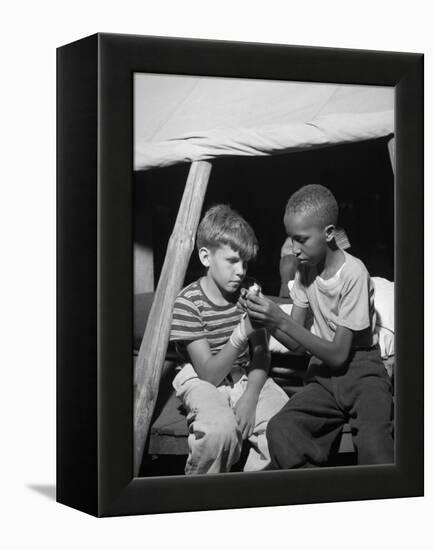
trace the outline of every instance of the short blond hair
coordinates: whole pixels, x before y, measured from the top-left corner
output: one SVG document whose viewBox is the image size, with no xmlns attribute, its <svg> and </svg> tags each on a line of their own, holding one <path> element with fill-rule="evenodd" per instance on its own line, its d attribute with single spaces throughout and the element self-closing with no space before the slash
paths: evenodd
<svg viewBox="0 0 434 550">
<path fill-rule="evenodd" d="M 258 250 L 258 242 L 255 234 L 252 228 L 244 219 L 240 214 L 227 205 L 219 204 L 208 209 L 198 227 L 196 243 L 198 251 L 203 247 L 214 249 L 222 245 L 228 245 L 235 251 L 239 253 L 241 258 L 245 261 L 250 261 L 256 257 Z"/>
</svg>

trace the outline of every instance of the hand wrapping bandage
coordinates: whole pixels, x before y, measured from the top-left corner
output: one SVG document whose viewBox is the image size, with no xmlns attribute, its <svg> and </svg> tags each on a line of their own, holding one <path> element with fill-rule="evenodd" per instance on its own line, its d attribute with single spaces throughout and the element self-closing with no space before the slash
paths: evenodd
<svg viewBox="0 0 434 550">
<path fill-rule="evenodd" d="M 243 299 L 247 299 L 250 293 L 251 294 L 256 295 L 258 296 L 261 292 L 261 286 L 257 283 L 255 282 L 252 284 L 247 288 L 245 287 L 241 289 L 241 295 Z"/>
<path fill-rule="evenodd" d="M 246 332 L 245 323 L 245 319 L 247 314 L 244 314 L 240 322 L 235 328 L 232 333 L 230 337 L 230 342 L 234 348 L 240 350 L 244 348 L 247 344 L 248 338 Z"/>
</svg>

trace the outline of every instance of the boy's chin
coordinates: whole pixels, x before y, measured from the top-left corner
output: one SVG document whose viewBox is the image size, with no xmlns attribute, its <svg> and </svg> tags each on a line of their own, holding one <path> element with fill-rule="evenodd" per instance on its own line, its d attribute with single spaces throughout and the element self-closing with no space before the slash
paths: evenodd
<svg viewBox="0 0 434 550">
<path fill-rule="evenodd" d="M 238 283 L 228 283 L 225 287 L 226 292 L 231 293 L 233 293 L 239 290 L 241 284 L 240 282 Z"/>
<path fill-rule="evenodd" d="M 219 285 L 220 290 L 222 294 L 231 295 L 238 293 L 239 289 L 240 289 L 241 283 L 227 283 L 223 285 Z"/>
<path fill-rule="evenodd" d="M 313 267 L 319 264 L 320 263 L 320 259 L 316 258 L 308 258 L 310 259 L 299 260 L 299 264 L 302 265 L 306 266 Z"/>
</svg>

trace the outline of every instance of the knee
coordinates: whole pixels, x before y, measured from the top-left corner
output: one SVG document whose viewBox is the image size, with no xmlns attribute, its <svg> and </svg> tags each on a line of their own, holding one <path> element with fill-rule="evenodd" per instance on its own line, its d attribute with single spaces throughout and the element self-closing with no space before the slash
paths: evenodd
<svg viewBox="0 0 434 550">
<path fill-rule="evenodd" d="M 394 459 L 394 447 L 393 422 L 384 422 L 376 425 L 369 423 L 359 423 L 356 427 L 354 435 L 354 441 L 358 456 L 358 464 L 386 464 L 393 463 Z"/>
<path fill-rule="evenodd" d="M 277 419 L 278 415 L 276 415 L 270 419 L 267 425 L 266 432 L 266 436 L 269 441 L 274 439 L 275 435 L 281 430 L 281 424 L 278 418 Z"/>
<path fill-rule="evenodd" d="M 231 415 L 224 415 L 210 425 L 207 431 L 208 447 L 215 449 L 217 454 L 224 450 L 228 450 L 236 446 L 241 446 L 242 442 L 242 437 L 237 425 L 235 418 Z"/>
<path fill-rule="evenodd" d="M 279 441 L 283 438 L 288 439 L 292 431 L 292 422 L 290 414 L 282 414 L 278 413 L 278 414 L 271 418 L 268 423 L 266 430 L 266 436 L 269 444 L 273 445 L 274 442 Z"/>
<path fill-rule="evenodd" d="M 375 441 L 379 439 L 380 440 L 385 437 L 393 437 L 394 427 L 393 421 L 384 421 L 380 422 L 366 421 L 361 420 L 359 421 L 355 421 L 352 425 L 353 433 L 356 438 L 365 439 Z"/>
<path fill-rule="evenodd" d="M 286 413 L 284 414 L 278 414 L 269 421 L 266 431 L 266 435 L 271 461 L 271 465 L 273 469 L 287 469 L 301 466 L 304 461 L 304 453 L 299 449 L 303 442 L 302 438 L 298 437 L 302 434 L 297 430 L 296 419 L 294 415 Z"/>
</svg>

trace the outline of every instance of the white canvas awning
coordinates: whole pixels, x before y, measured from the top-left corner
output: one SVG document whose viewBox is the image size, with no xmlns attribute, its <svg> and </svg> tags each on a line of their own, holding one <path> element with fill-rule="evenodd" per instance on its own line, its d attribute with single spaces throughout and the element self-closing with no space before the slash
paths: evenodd
<svg viewBox="0 0 434 550">
<path fill-rule="evenodd" d="M 382 137 L 394 134 L 393 88 L 267 81 L 160 75 L 135 75 L 135 144 L 134 167 L 139 171 L 178 163 L 212 159 L 220 156 L 262 156 Z"/>
</svg>

